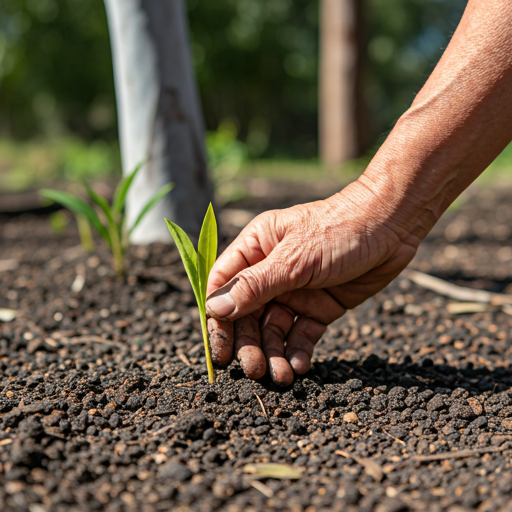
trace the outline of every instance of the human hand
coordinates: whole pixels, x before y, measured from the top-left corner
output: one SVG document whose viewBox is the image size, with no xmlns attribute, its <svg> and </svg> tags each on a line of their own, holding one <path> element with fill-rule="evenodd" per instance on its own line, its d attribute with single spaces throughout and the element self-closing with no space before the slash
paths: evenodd
<svg viewBox="0 0 512 512">
<path fill-rule="evenodd" d="M 292 384 L 294 373 L 303 374 L 308 371 L 314 348 L 329 324 L 383 288 L 398 275 L 414 256 L 421 239 L 396 224 L 391 203 L 384 203 L 361 178 L 329 199 L 285 209 L 266 212 L 255 218 L 217 260 L 210 274 L 208 289 L 207 312 L 213 359 L 220 364 L 229 364 L 234 351 L 246 375 L 254 379 L 262 378 L 268 367 L 273 381 L 282 386 Z"/>
<path fill-rule="evenodd" d="M 387 285 L 412 259 L 420 242 L 451 203 L 496 157 L 512 139 L 512 111 L 502 106 L 512 104 L 512 39 L 510 35 L 512 4 L 503 0 L 488 2 L 470 0 L 460 23 L 439 63 L 407 112 L 400 118 L 364 173 L 356 182 L 329 199 L 280 211 L 267 212 L 254 219 L 222 255 L 212 269 L 209 280 L 207 310 L 214 318 L 209 319 L 213 357 L 218 363 L 227 364 L 235 352 L 246 374 L 252 378 L 262 377 L 268 367 L 275 382 L 285 386 L 293 381 L 293 371 L 299 374 L 307 372 L 314 347 L 328 324 Z"/>
</svg>

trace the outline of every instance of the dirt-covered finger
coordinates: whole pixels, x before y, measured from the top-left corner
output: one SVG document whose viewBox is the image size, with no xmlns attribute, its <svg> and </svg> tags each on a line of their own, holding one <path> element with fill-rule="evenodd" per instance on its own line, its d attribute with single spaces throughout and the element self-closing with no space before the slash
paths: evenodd
<svg viewBox="0 0 512 512">
<path fill-rule="evenodd" d="M 234 325 L 235 349 L 237 357 L 247 377 L 254 379 L 258 379 L 264 376 L 267 367 L 265 357 L 261 348 L 261 344 L 259 322 L 263 310 L 262 308 L 253 314 L 248 315 L 237 320 Z"/>
<path fill-rule="evenodd" d="M 234 340 L 234 327 L 232 322 L 220 321 L 210 317 L 207 321 L 210 343 L 212 359 L 216 363 L 223 366 L 228 365 L 233 356 Z"/>
<path fill-rule="evenodd" d="M 286 357 L 293 369 L 298 374 L 304 374 L 309 370 L 311 363 L 311 359 L 315 346 L 325 332 L 326 325 L 311 318 L 303 316 L 299 316 L 296 320 L 287 337 L 287 341 Z"/>
<path fill-rule="evenodd" d="M 266 306 L 266 310 L 261 322 L 261 340 L 263 351 L 267 359 L 270 373 L 272 378 L 278 385 L 285 386 L 290 385 L 294 379 L 293 370 L 284 356 L 284 339 L 292 327 L 294 319 L 295 313 L 287 307 L 277 304 L 272 303 Z"/>
</svg>

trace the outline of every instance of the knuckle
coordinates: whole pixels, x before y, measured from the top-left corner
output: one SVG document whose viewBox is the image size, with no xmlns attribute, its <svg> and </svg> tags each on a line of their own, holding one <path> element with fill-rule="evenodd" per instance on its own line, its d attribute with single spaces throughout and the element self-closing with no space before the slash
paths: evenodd
<svg viewBox="0 0 512 512">
<path fill-rule="evenodd" d="M 269 332 L 279 339 L 284 339 L 285 335 L 286 337 L 286 333 L 284 330 L 282 326 L 276 323 L 269 323 L 264 326 L 265 335 Z"/>
<path fill-rule="evenodd" d="M 259 340 L 259 330 L 258 321 L 251 315 L 242 317 L 235 321 L 234 329 L 236 338 L 240 338 L 241 336 L 245 336 L 255 340 Z"/>
<path fill-rule="evenodd" d="M 250 267 L 239 273 L 237 277 L 238 280 L 237 287 L 244 296 L 245 300 L 250 301 L 257 301 L 261 296 L 264 289 L 264 286 L 262 282 L 263 277 L 260 272 L 255 271 L 254 267 Z"/>
</svg>

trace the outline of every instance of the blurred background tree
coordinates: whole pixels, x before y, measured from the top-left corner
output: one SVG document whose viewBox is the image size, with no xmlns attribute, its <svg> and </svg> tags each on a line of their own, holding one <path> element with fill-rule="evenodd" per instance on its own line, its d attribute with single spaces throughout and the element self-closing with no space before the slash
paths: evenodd
<svg viewBox="0 0 512 512">
<path fill-rule="evenodd" d="M 101 0 L 82 2 L 78 0 L 1 0 L 0 6 L 0 129 L 2 134 L 18 138 L 27 138 L 39 135 L 54 135 L 69 131 L 85 139 L 105 138 L 113 141 L 117 136 L 113 76 L 109 37 L 104 7 Z"/>
<path fill-rule="evenodd" d="M 319 1 L 312 0 L 188 0 L 193 55 L 208 130 L 215 130 L 226 121 L 236 129 L 238 138 L 246 144 L 249 158 L 309 158 L 317 156 Z M 0 4 L 0 136 L 4 139 L 32 139 L 36 137 L 54 137 L 72 134 L 82 140 L 115 144 L 117 133 L 112 64 L 103 0 L 3 0 Z M 436 63 L 456 27 L 465 6 L 466 0 L 363 0 L 364 65 L 362 88 L 369 112 L 368 137 L 374 143 L 391 128 L 392 124 L 408 106 Z"/>
</svg>

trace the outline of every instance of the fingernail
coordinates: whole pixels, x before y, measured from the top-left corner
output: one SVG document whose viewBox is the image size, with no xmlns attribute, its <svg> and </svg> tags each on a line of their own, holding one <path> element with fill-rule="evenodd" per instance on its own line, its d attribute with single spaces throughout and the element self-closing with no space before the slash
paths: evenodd
<svg viewBox="0 0 512 512">
<path fill-rule="evenodd" d="M 236 309 L 236 305 L 229 293 L 213 297 L 207 300 L 206 305 L 207 312 L 211 315 L 215 317 L 221 318 L 225 318 L 232 314 Z"/>
</svg>

